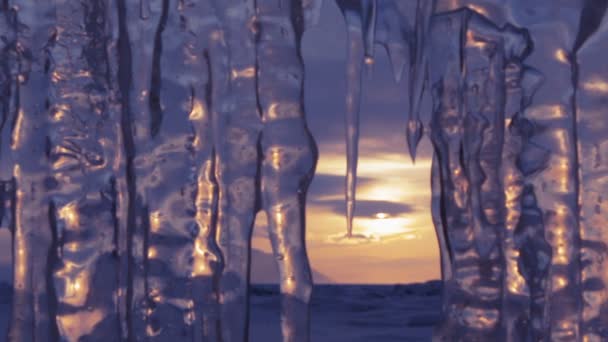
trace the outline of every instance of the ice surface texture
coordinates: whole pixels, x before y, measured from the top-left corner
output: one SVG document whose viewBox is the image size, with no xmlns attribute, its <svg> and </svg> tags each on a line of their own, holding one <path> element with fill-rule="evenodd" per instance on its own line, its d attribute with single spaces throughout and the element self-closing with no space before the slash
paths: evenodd
<svg viewBox="0 0 608 342">
<path fill-rule="evenodd" d="M 358 7 L 351 2 L 338 0 L 349 28 L 347 119 L 348 145 L 356 147 L 348 152 L 347 208 L 353 207 L 356 172 L 357 118 L 361 80 L 351 74 L 360 68 L 363 56 L 374 56 L 370 51 L 375 43 L 385 45 L 398 82 L 409 57 L 409 113 L 406 128 L 407 142 L 412 158 L 423 131 L 419 114 L 425 88 L 431 101 L 430 110 L 426 114 L 427 130 L 434 147 L 431 209 L 440 247 L 444 290 L 442 303 L 444 317 L 433 338 L 448 341 L 604 341 L 608 339 L 608 278 L 604 263 L 608 256 L 605 201 L 606 191 L 606 107 L 608 92 L 608 64 L 600 52 L 608 48 L 608 0 L 562 1 L 480 0 L 394 1 L 361 1 Z M 348 212 L 348 234 L 352 235 L 352 210 Z"/>
<path fill-rule="evenodd" d="M 264 209 L 269 219 L 270 236 L 281 276 L 283 340 L 288 341 L 309 341 L 309 309 L 312 281 L 305 246 L 304 212 L 307 187 L 313 174 L 317 158 L 316 146 L 306 126 L 302 97 L 304 75 L 299 43 L 305 28 L 317 22 L 321 1 L 240 0 L 8 0 L 0 4 L 0 66 L 1 111 L 0 172 L 4 205 L 1 220 L 10 223 L 13 239 L 14 281 L 9 341 L 247 341 L 250 242 L 255 213 Z"/>
</svg>

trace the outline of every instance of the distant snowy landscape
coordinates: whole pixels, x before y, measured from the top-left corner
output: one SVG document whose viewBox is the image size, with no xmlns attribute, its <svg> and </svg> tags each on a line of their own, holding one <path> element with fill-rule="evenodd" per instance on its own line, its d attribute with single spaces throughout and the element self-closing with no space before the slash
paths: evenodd
<svg viewBox="0 0 608 342">
<path fill-rule="evenodd" d="M 439 321 L 440 305 L 440 290 L 441 286 L 439 281 L 432 281 L 427 283 L 402 285 L 317 285 L 314 289 L 311 308 L 311 342 L 389 342 L 430 341 L 433 327 Z M 251 292 L 250 342 L 280 342 L 279 290 L 277 285 L 254 285 Z"/>
<path fill-rule="evenodd" d="M 432 281 L 418 284 L 396 285 L 355 285 L 325 284 L 328 278 L 317 272 L 313 272 L 317 284 L 314 289 L 311 306 L 311 342 L 389 342 L 430 341 L 433 327 L 439 319 L 441 285 L 439 281 Z M 260 282 L 275 282 L 278 276 L 271 255 L 253 249 L 252 278 L 255 284 L 251 287 L 250 342 L 281 342 L 280 331 L 280 302 L 278 285 L 261 285 Z M 8 282 L 10 275 L 8 265 L 0 263 L 0 336 L 4 337 L 8 327 L 8 318 L 12 289 Z"/>
<path fill-rule="evenodd" d="M 354 285 L 332 284 L 331 277 L 313 269 L 313 276 L 316 284 L 313 293 L 311 304 L 311 342 L 391 342 L 430 341 L 433 327 L 438 322 L 440 311 L 440 297 L 441 285 L 440 281 L 430 281 L 426 283 L 386 285 Z M 253 248 L 251 273 L 252 279 L 250 325 L 250 342 L 281 342 L 280 329 L 280 302 L 278 285 L 261 285 L 265 284 L 277 284 L 278 272 L 272 255 Z"/>
<path fill-rule="evenodd" d="M 317 285 L 314 289 L 311 310 L 311 342 L 389 342 L 430 341 L 433 327 L 439 319 L 440 301 L 440 282 L 433 281 L 429 283 L 401 285 Z M 278 285 L 252 285 L 249 342 L 281 342 L 279 310 L 280 306 Z M 0 336 L 6 336 L 11 287 L 5 283 L 0 283 Z"/>
</svg>

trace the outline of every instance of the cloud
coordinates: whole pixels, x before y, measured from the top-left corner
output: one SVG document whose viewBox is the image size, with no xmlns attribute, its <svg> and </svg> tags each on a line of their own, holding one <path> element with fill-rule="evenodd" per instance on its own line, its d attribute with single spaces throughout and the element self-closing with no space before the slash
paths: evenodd
<svg viewBox="0 0 608 342">
<path fill-rule="evenodd" d="M 263 251 L 256 249 L 252 249 L 251 260 L 251 282 L 261 284 L 274 284 L 279 282 L 279 276 L 276 261 L 272 254 L 263 252 Z M 314 283 L 332 283 L 333 281 L 327 276 L 317 271 L 313 267 L 312 272 Z"/>
<path fill-rule="evenodd" d="M 366 244 L 380 241 L 379 237 L 375 235 L 357 234 L 352 234 L 350 237 L 345 234 L 341 233 L 341 234 L 328 235 L 324 242 L 329 244 L 344 245 L 355 245 Z"/>
<path fill-rule="evenodd" d="M 343 196 L 345 189 L 345 181 L 346 177 L 344 176 L 325 174 L 316 174 L 313 179 L 309 191 L 311 201 L 319 200 L 331 196 Z M 363 177 L 358 177 L 357 182 L 358 186 L 364 186 L 371 185 L 375 179 Z"/>
<path fill-rule="evenodd" d="M 415 207 L 411 205 L 403 203 L 377 200 L 356 200 L 356 208 L 355 212 L 357 217 L 373 217 L 378 213 L 385 213 L 391 216 L 399 216 L 405 214 L 409 214 L 415 212 Z M 316 200 L 314 204 L 328 208 L 333 212 L 339 215 L 345 215 L 345 200 Z"/>
</svg>

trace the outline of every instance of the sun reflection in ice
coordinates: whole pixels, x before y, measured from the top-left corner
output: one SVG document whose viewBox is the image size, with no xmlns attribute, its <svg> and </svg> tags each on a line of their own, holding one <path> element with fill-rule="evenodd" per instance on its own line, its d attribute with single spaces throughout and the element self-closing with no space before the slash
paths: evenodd
<svg viewBox="0 0 608 342">
<path fill-rule="evenodd" d="M 75 272 L 69 272 L 69 268 L 63 272 L 58 272 L 56 275 L 64 279 L 65 284 L 64 291 L 64 295 L 59 299 L 63 302 L 75 306 L 80 306 L 85 305 L 89 289 L 89 273 L 83 270 L 75 270 Z"/>
<path fill-rule="evenodd" d="M 13 131 L 12 138 L 11 147 L 13 150 L 18 149 L 21 145 L 21 138 L 24 114 L 23 109 L 19 109 L 17 117 Z"/>
<path fill-rule="evenodd" d="M 562 63 L 567 64 L 569 63 L 569 59 L 566 51 L 562 49 L 557 49 L 555 52 L 555 57 L 558 61 Z"/>
<path fill-rule="evenodd" d="M 255 76 L 255 71 L 254 67 L 246 67 L 248 68 L 240 69 L 236 69 L 236 68 L 231 70 L 231 77 L 232 79 L 243 78 L 251 78 Z"/>
<path fill-rule="evenodd" d="M 106 315 L 107 313 L 99 309 L 87 311 L 80 311 L 74 314 L 70 314 L 58 315 L 57 319 L 58 327 L 65 340 L 72 341 L 77 341 L 82 340 L 82 337 L 90 335 Z"/>
<path fill-rule="evenodd" d="M 190 112 L 189 116 L 189 120 L 193 121 L 206 119 L 205 118 L 207 117 L 207 112 L 205 107 L 203 103 L 198 99 L 194 99 L 191 112 Z"/>
<path fill-rule="evenodd" d="M 474 11 L 484 16 L 489 17 L 489 13 L 487 9 L 481 6 L 473 4 L 468 4 L 467 6 Z"/>
<path fill-rule="evenodd" d="M 155 211 L 151 213 L 150 214 L 149 218 L 150 222 L 150 228 L 151 232 L 157 233 L 160 229 L 161 221 L 161 214 L 159 211 Z"/>
<path fill-rule="evenodd" d="M 72 202 L 59 209 L 58 213 L 60 218 L 65 221 L 66 225 L 70 228 L 76 228 L 79 223 L 79 216 L 77 210 L 77 206 L 76 202 Z"/>
<path fill-rule="evenodd" d="M 593 79 L 588 81 L 583 84 L 583 88 L 588 91 L 599 93 L 608 93 L 608 82 L 604 81 L 600 79 Z"/>
</svg>

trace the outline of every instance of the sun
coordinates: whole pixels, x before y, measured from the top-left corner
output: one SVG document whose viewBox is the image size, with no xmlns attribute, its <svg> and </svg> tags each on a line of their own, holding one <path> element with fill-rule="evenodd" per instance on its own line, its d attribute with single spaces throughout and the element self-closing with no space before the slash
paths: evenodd
<svg viewBox="0 0 608 342">
<path fill-rule="evenodd" d="M 392 217 L 389 213 L 379 212 L 372 217 L 364 218 L 357 218 L 356 231 L 364 235 L 377 237 L 382 239 L 383 238 L 391 237 L 406 234 L 410 234 L 416 230 L 411 227 L 412 219 L 401 216 Z"/>
</svg>

